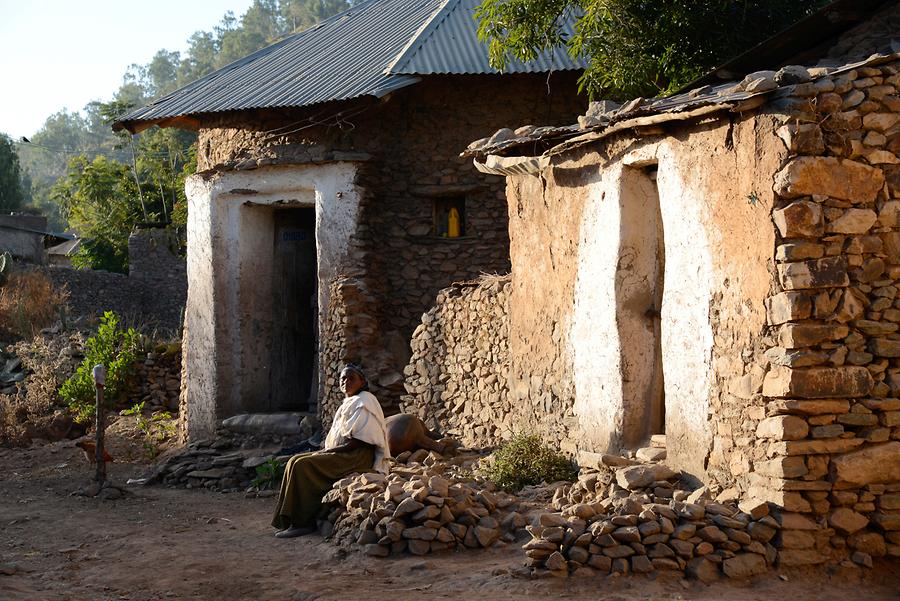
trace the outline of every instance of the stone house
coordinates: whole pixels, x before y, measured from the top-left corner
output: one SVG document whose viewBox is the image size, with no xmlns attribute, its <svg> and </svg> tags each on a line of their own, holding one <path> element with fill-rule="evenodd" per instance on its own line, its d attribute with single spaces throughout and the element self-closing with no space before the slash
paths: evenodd
<svg viewBox="0 0 900 601">
<path fill-rule="evenodd" d="M 594 102 L 577 132 L 560 130 L 475 142 L 467 152 L 482 172 L 506 175 L 512 276 L 461 284 L 442 292 L 414 335 L 403 408 L 439 422 L 469 443 L 491 443 L 529 429 L 589 464 L 600 453 L 636 448 L 656 434 L 665 434 L 669 464 L 733 497 L 773 503 L 784 528 L 780 540 L 782 565 L 840 561 L 857 552 L 876 557 L 900 557 L 900 127 L 900 54 L 891 49 L 900 20 L 897 1 L 869 7 L 868 20 L 828 42 L 817 66 L 752 72 L 739 82 L 702 86 L 669 98 L 616 105 Z M 772 64 L 791 65 L 797 49 Z M 477 387 L 465 374 L 478 373 Z"/>
<path fill-rule="evenodd" d="M 55 239 L 47 229 L 47 220 L 45 216 L 16 213 L 0 215 L 0 253 L 9 252 L 15 259 L 34 264 L 42 264 L 46 263 L 45 238 Z"/>
<path fill-rule="evenodd" d="M 411 332 L 440 289 L 455 281 L 510 269 L 504 179 L 477 173 L 459 154 L 472 139 L 505 125 L 524 126 L 532 122 L 571 123 L 587 103 L 575 93 L 581 66 L 559 48 L 529 63 L 512 62 L 502 75 L 488 65 L 486 47 L 475 38 L 474 0 L 371 0 L 230 65 L 124 117 L 114 126 L 136 132 L 156 124 L 198 130 L 198 172 L 186 185 L 189 209 L 187 265 L 189 288 L 185 320 L 184 396 L 189 437 L 210 435 L 218 419 L 244 412 L 319 411 L 327 419 L 340 401 L 336 370 L 348 359 L 366 367 L 376 393 L 390 411 L 400 397 Z"/>
</svg>

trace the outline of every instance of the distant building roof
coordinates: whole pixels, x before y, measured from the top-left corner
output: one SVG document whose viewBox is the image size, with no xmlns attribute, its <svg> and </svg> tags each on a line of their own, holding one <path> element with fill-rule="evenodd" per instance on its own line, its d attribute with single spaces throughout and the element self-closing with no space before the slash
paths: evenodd
<svg viewBox="0 0 900 601">
<path fill-rule="evenodd" d="M 78 250 L 81 244 L 82 240 L 81 238 L 74 238 L 48 248 L 47 251 L 48 255 L 59 256 L 71 256 Z"/>
<path fill-rule="evenodd" d="M 298 107 L 365 96 L 381 97 L 395 90 L 417 83 L 422 76 L 434 74 L 499 74 L 489 65 L 487 47 L 477 40 L 474 12 L 481 0 L 368 0 L 305 31 L 292 35 L 212 73 L 119 119 L 113 128 L 138 131 L 154 124 L 173 124 L 176 119 L 199 114 L 249 109 Z M 553 70 L 579 70 L 586 67 L 587 60 L 573 60 L 562 47 L 543 53 L 533 62 L 510 61 L 503 73 L 545 72 Z M 572 34 L 571 20 L 564 26 Z"/>
</svg>

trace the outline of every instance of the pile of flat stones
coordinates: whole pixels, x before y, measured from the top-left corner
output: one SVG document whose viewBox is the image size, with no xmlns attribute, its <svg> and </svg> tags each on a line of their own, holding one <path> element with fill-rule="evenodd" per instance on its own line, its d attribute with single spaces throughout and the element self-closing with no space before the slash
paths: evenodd
<svg viewBox="0 0 900 601">
<path fill-rule="evenodd" d="M 365 554 L 378 557 L 408 553 L 419 555 L 464 548 L 486 548 L 498 543 L 504 544 L 515 541 L 515 533 L 526 525 L 526 518 L 516 511 L 517 500 L 515 496 L 497 491 L 491 483 L 472 479 L 471 468 L 480 458 L 480 454 L 463 452 L 447 460 L 435 453 L 420 450 L 412 454 L 406 453 L 399 456 L 389 475 L 370 473 L 352 476 L 337 482 L 323 501 L 333 507 L 328 517 L 328 532 L 336 543 L 344 546 L 358 544 Z"/>
<path fill-rule="evenodd" d="M 273 435 L 269 437 L 241 435 L 219 428 L 217 438 L 197 441 L 188 445 L 185 450 L 158 463 L 153 472 L 146 480 L 145 484 L 160 483 L 167 486 L 191 489 L 205 489 L 227 493 L 246 491 L 247 495 L 263 497 L 275 495 L 272 489 L 258 490 L 251 485 L 257 476 L 256 468 L 272 459 L 278 459 L 277 454 L 272 452 L 273 448 L 296 443 L 295 437 Z"/>
<path fill-rule="evenodd" d="M 681 474 L 660 463 L 636 463 L 625 458 L 604 456 L 604 461 L 595 469 L 583 469 L 577 482 L 556 489 L 552 504 L 557 512 L 540 514 L 536 522 L 525 527 L 532 537 L 524 546 L 527 568 L 557 576 L 582 576 L 598 574 L 643 574 L 659 571 L 677 571 L 706 582 L 725 576 L 742 579 L 764 573 L 777 560 L 777 549 L 770 543 L 779 531 L 779 522 L 769 514 L 766 503 L 716 502 L 706 486 L 695 490 L 680 480 Z"/>
</svg>

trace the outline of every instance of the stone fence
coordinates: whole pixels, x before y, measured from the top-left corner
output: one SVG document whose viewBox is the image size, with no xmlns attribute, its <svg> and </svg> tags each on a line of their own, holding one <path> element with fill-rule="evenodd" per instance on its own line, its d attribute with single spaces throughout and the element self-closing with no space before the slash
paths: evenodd
<svg viewBox="0 0 900 601">
<path fill-rule="evenodd" d="M 407 395 L 401 398 L 401 411 L 418 415 L 432 428 L 459 439 L 467 446 L 493 445 L 519 432 L 523 423 L 508 399 L 507 377 L 509 366 L 508 337 L 508 303 L 510 280 L 508 276 L 484 276 L 476 281 L 456 284 L 439 292 L 433 308 L 423 315 L 421 324 L 416 329 L 411 342 L 413 355 L 405 370 Z"/>
<path fill-rule="evenodd" d="M 52 266 L 40 267 L 56 287 L 64 286 L 69 290 L 69 310 L 76 315 L 98 315 L 110 309 L 122 316 L 129 325 L 135 325 L 143 329 L 160 328 L 180 333 L 187 292 L 186 259 L 177 252 L 180 244 L 178 235 L 168 230 L 148 229 L 135 231 L 129 238 L 130 275 L 91 270 L 83 270 Z"/>
</svg>

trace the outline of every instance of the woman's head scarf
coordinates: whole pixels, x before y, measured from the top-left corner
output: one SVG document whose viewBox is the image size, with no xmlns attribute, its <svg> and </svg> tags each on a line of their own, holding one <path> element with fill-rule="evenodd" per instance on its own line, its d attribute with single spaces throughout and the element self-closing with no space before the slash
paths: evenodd
<svg viewBox="0 0 900 601">
<path fill-rule="evenodd" d="M 351 371 L 357 373 L 361 377 L 363 381 L 363 385 L 361 391 L 369 391 L 369 382 L 367 376 L 359 365 L 352 363 L 347 363 L 341 372 Z"/>
</svg>

